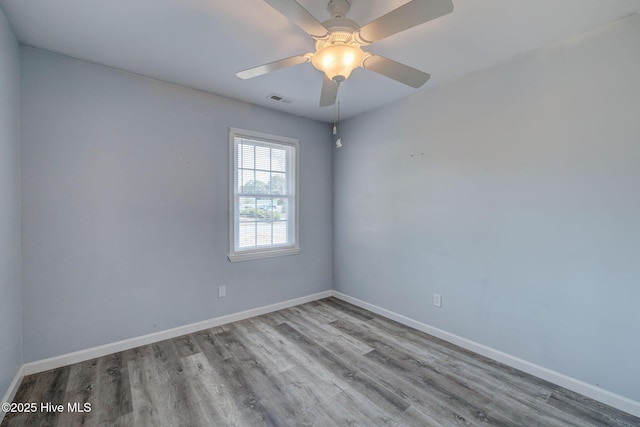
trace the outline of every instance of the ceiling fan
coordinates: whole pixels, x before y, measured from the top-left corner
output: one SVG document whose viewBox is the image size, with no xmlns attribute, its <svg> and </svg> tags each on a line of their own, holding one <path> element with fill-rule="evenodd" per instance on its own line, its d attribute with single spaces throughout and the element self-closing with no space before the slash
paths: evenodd
<svg viewBox="0 0 640 427">
<path fill-rule="evenodd" d="M 414 88 L 420 87 L 430 78 L 429 74 L 379 55 L 364 51 L 360 48 L 377 41 L 452 12 L 453 8 L 452 0 L 412 0 L 362 27 L 345 16 L 350 8 L 349 0 L 330 0 L 327 9 L 333 18 L 321 23 L 295 0 L 263 0 L 305 31 L 315 40 L 315 52 L 298 55 L 237 72 L 237 76 L 243 79 L 253 78 L 280 69 L 304 63 L 311 62 L 313 66 L 324 73 L 324 78 L 319 105 L 323 107 L 335 104 L 340 83 L 347 79 L 355 67 L 362 67 L 400 82 Z"/>
</svg>

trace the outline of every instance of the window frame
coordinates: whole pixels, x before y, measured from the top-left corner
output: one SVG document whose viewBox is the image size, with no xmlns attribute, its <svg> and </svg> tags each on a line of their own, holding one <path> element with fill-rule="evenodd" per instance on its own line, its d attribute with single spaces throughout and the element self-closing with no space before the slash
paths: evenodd
<svg viewBox="0 0 640 427">
<path fill-rule="evenodd" d="M 230 169 L 229 178 L 229 248 L 228 259 L 232 262 L 244 261 L 282 256 L 294 255 L 300 252 L 299 235 L 299 139 L 230 127 L 229 134 L 229 163 Z M 287 219 L 288 233 L 291 241 L 286 245 L 271 245 L 248 249 L 241 249 L 235 245 L 239 234 L 240 194 L 238 190 L 238 160 L 236 156 L 236 142 L 237 138 L 289 147 L 292 152 L 291 159 L 287 162 L 293 170 L 286 173 L 290 181 L 289 190 L 290 191 L 288 208 L 290 214 Z M 289 216 L 293 217 L 290 222 Z"/>
</svg>

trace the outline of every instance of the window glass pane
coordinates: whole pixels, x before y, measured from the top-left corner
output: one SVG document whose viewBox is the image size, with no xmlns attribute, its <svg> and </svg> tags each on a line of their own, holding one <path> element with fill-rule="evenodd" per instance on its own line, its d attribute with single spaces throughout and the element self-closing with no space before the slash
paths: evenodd
<svg viewBox="0 0 640 427">
<path fill-rule="evenodd" d="M 239 237 L 238 246 L 241 248 L 246 248 L 250 247 L 255 246 L 256 242 L 256 223 L 254 222 L 245 223 L 241 222 L 239 225 Z"/>
<path fill-rule="evenodd" d="M 267 147 L 257 146 L 255 148 L 256 164 L 254 168 L 264 170 L 270 170 L 271 166 L 271 161 L 270 157 L 271 153 L 271 149 Z"/>
<path fill-rule="evenodd" d="M 276 198 L 278 199 L 274 199 L 274 204 L 277 208 L 276 210 L 277 214 L 275 215 L 274 216 L 274 220 L 281 221 L 287 220 L 288 214 L 288 209 L 287 202 L 288 202 L 286 198 Z"/>
<path fill-rule="evenodd" d="M 271 149 L 272 160 L 272 164 L 271 168 L 273 171 L 284 172 L 286 171 L 286 151 L 283 149 Z"/>
<path fill-rule="evenodd" d="M 238 191 L 241 193 L 255 194 L 255 174 L 254 170 L 246 170 L 244 169 L 239 172 L 238 187 L 239 185 Z"/>
<path fill-rule="evenodd" d="M 245 144 L 238 145 L 241 149 L 241 158 L 238 162 L 239 167 L 246 168 L 250 168 L 250 169 L 254 168 L 254 153 L 255 149 L 253 145 Z"/>
<path fill-rule="evenodd" d="M 269 190 L 270 172 L 266 171 L 255 171 L 255 194 L 269 194 Z"/>
<path fill-rule="evenodd" d="M 288 243 L 288 225 L 286 221 L 273 222 L 273 244 L 284 244 Z"/>
<path fill-rule="evenodd" d="M 286 175 L 283 173 L 271 173 L 269 184 L 270 184 L 270 194 L 277 195 L 282 195 L 286 194 Z"/>
<path fill-rule="evenodd" d="M 256 221 L 256 198 L 241 197 L 239 200 L 239 213 L 240 221 Z"/>
<path fill-rule="evenodd" d="M 279 220 L 281 216 L 279 207 L 274 204 L 275 200 L 273 199 L 259 199 L 257 202 L 257 207 L 256 211 L 259 219 L 267 221 Z"/>
<path fill-rule="evenodd" d="M 257 245 L 272 245 L 272 222 L 257 222 Z"/>
</svg>

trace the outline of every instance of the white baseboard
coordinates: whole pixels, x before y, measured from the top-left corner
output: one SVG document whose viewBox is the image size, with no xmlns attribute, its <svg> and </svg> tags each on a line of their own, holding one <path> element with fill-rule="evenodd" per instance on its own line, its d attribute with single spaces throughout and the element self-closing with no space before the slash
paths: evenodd
<svg viewBox="0 0 640 427">
<path fill-rule="evenodd" d="M 1 403 L 8 402 L 12 402 L 13 399 L 25 375 L 24 372 L 24 364 L 18 370 L 14 378 L 10 384 L 8 389 L 0 402 Z M 0 410 L 0 423 L 1 423 L 6 413 Z"/>
<path fill-rule="evenodd" d="M 313 301 L 332 296 L 332 290 L 318 293 L 273 304 L 215 318 L 141 336 L 58 356 L 24 364 L 22 370 L 24 376 L 80 362 L 145 345 L 206 329 L 261 315 Z"/>
<path fill-rule="evenodd" d="M 514 368 L 578 393 L 633 415 L 640 417 L 640 403 L 625 397 L 535 364 L 445 331 L 369 303 L 334 290 L 331 294 L 337 298 L 423 332 L 427 333 L 441 339 Z"/>
</svg>

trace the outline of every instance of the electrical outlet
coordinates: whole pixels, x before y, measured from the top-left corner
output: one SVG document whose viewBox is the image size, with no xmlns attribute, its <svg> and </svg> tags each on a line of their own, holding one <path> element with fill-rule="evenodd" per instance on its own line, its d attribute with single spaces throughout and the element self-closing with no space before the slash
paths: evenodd
<svg viewBox="0 0 640 427">
<path fill-rule="evenodd" d="M 219 287 L 219 293 L 218 297 L 221 298 L 226 297 L 226 286 L 224 285 L 220 286 Z"/>
<path fill-rule="evenodd" d="M 434 292 L 433 297 L 433 305 L 437 307 L 442 307 L 442 298 L 440 294 L 435 294 Z"/>
</svg>

